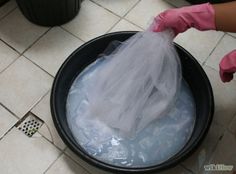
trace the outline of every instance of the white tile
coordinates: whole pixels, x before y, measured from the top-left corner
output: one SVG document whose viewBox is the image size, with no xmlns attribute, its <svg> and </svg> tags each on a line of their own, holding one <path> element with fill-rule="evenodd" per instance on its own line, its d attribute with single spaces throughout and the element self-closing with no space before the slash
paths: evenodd
<svg viewBox="0 0 236 174">
<path fill-rule="evenodd" d="M 229 129 L 236 137 L 236 116 L 234 116 L 234 117 L 230 124 Z"/>
<path fill-rule="evenodd" d="M 89 173 L 80 166 L 69 158 L 67 156 L 63 155 L 61 157 L 57 159 L 57 160 L 49 169 L 45 174 L 87 174 Z"/>
<path fill-rule="evenodd" d="M 11 13 L 0 21 L 0 38 L 6 42 L 21 53 L 26 49 L 48 29 L 48 28 L 35 25 L 29 22 L 22 14 L 19 10 L 18 8 Z"/>
<path fill-rule="evenodd" d="M 14 125 L 17 121 L 16 117 L 15 117 L 4 108 L 0 105 L 0 139 L 11 127 L 15 126 Z"/>
<path fill-rule="evenodd" d="M 83 42 L 70 34 L 59 27 L 56 27 L 52 29 L 38 41 L 24 54 L 26 57 L 33 61 L 41 67 L 52 75 L 54 76 L 61 65 L 64 61 L 74 50 L 80 46 Z"/>
<path fill-rule="evenodd" d="M 233 50 L 235 50 L 236 48 L 236 38 L 234 38 L 228 35 L 225 35 L 216 48 L 207 61 L 206 64 L 217 70 L 219 70 L 219 64 L 221 59 L 227 54 Z"/>
<path fill-rule="evenodd" d="M 19 54 L 4 43 L 1 40 L 0 42 L 0 73 L 3 70 L 16 59 L 19 55 Z"/>
<path fill-rule="evenodd" d="M 31 62 L 22 56 L 18 59 L 2 73 L 0 75 L 0 101 L 9 109 L 19 117 L 24 116 L 39 100 L 50 88 L 52 83 L 53 78 L 46 73 Z"/>
<path fill-rule="evenodd" d="M 227 33 L 230 35 L 234 37 L 236 37 L 236 33 Z"/>
<path fill-rule="evenodd" d="M 99 4 L 105 8 L 120 16 L 122 16 L 126 14 L 139 0 L 117 0 L 119 1 L 115 0 L 95 0 L 93 1 Z"/>
<path fill-rule="evenodd" d="M 17 4 L 16 4 L 15 0 L 11 0 L 5 4 L 1 7 L 0 8 L 0 20 L 2 18 L 10 12 L 15 8 L 16 8 Z"/>
<path fill-rule="evenodd" d="M 232 165 L 234 168 L 235 171 L 236 167 L 235 169 L 236 163 L 236 137 L 232 134 L 227 131 L 226 131 L 222 139 L 218 144 L 215 151 L 214 152 L 211 158 L 207 164 L 205 165 L 214 164 L 223 164 L 229 166 L 227 165 Z M 233 172 L 231 171 L 222 171 L 222 174 L 233 174 Z M 206 174 L 214 174 L 218 172 L 213 171 L 211 172 L 206 172 Z"/>
<path fill-rule="evenodd" d="M 39 132 L 43 135 L 50 141 L 58 147 L 63 150 L 65 147 L 65 145 L 58 134 L 54 125 L 51 114 L 50 109 L 50 93 L 48 93 L 31 111 L 40 118 L 44 121 L 44 125 L 39 129 Z"/>
<path fill-rule="evenodd" d="M 208 58 L 210 54 L 224 34 L 225 33 L 213 31 L 199 31 L 195 29 L 189 29 L 189 30 L 183 33 L 178 35 L 175 39 L 175 42 L 182 46 L 183 47 L 191 53 L 198 61 L 202 63 L 203 62 Z"/>
<path fill-rule="evenodd" d="M 0 141 L 0 156 L 1 164 L 0 162 L 1 173 L 6 174 L 41 174 L 57 159 L 61 152 L 45 139 L 37 133 L 32 137 L 30 138 L 25 135 L 20 131 L 14 128 Z"/>
<path fill-rule="evenodd" d="M 109 32 L 124 31 L 139 31 L 143 30 L 139 27 L 129 22 L 124 19 L 122 19 L 119 23 L 114 26 L 114 28 Z"/>
<path fill-rule="evenodd" d="M 172 7 L 172 6 L 163 0 L 141 0 L 135 7 L 135 8 L 130 11 L 126 16 L 125 18 L 131 21 L 144 29 L 146 29 L 152 22 L 152 21 L 154 18 L 156 16 L 161 12 L 167 9 Z"/>
<path fill-rule="evenodd" d="M 78 163 L 82 166 L 88 171 L 92 174 L 112 174 L 112 173 L 99 169 L 91 165 L 84 161 L 75 154 L 70 150 L 67 148 L 65 152 L 65 153 Z"/>
<path fill-rule="evenodd" d="M 88 0 L 86 0 L 82 2 L 81 9 L 77 17 L 70 22 L 62 26 L 64 28 L 78 37 L 85 41 L 87 41 L 93 38 L 106 33 L 119 19 L 120 18 L 116 16 L 103 8 Z"/>
<path fill-rule="evenodd" d="M 189 169 L 195 173 L 199 173 L 199 172 L 204 164 L 205 164 L 213 152 L 213 151 L 217 144 L 220 138 L 223 134 L 225 129 L 224 129 L 219 125 L 213 122 L 207 135 L 201 146 L 198 148 L 196 152 L 192 154 L 189 158 L 184 161 L 183 164 L 185 167 Z"/>
<path fill-rule="evenodd" d="M 204 68 L 208 76 L 210 81 L 213 88 L 214 97 L 215 103 L 215 109 L 214 120 L 221 125 L 223 125 L 225 128 L 229 126 L 230 122 L 233 118 L 236 112 L 235 102 L 236 100 L 236 81 L 232 81 L 231 83 L 225 83 L 221 82 L 219 75 L 219 72 L 209 67 L 205 66 L 204 67 Z"/>
</svg>

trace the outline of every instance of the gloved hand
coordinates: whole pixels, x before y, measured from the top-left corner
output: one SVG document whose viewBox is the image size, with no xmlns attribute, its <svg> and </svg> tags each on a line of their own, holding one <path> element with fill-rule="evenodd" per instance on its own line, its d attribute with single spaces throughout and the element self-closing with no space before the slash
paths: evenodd
<svg viewBox="0 0 236 174">
<path fill-rule="evenodd" d="M 224 57 L 222 59 L 220 63 L 220 76 L 222 81 L 224 82 L 228 82 L 232 80 L 233 79 L 233 75 L 236 71 L 236 50 L 235 50 L 231 52 Z"/>
<path fill-rule="evenodd" d="M 210 3 L 206 3 L 204 4 L 191 6 L 174 9 L 170 9 L 163 12 L 156 17 L 153 23 L 150 28 L 152 31 L 157 32 L 162 31 L 169 28 L 173 29 L 176 35 L 183 32 L 192 27 L 202 31 L 205 30 L 216 30 L 215 19 L 215 12 L 213 7 Z"/>
</svg>

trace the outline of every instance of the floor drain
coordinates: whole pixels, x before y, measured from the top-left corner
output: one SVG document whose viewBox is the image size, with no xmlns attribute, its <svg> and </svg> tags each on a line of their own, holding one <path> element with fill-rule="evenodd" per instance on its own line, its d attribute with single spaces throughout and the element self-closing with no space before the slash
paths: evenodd
<svg viewBox="0 0 236 174">
<path fill-rule="evenodd" d="M 28 114 L 20 120 L 20 122 L 16 127 L 26 135 L 30 137 L 32 137 L 38 130 L 43 124 L 44 123 L 43 120 L 42 120 L 36 116 L 31 113 Z"/>
</svg>

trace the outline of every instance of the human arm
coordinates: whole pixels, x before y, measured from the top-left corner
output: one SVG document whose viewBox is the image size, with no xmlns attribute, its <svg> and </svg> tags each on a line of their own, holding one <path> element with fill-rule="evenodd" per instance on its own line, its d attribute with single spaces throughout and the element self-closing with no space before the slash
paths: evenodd
<svg viewBox="0 0 236 174">
<path fill-rule="evenodd" d="M 216 29 L 220 31 L 231 32 L 236 32 L 236 1 L 232 1 L 234 2 L 231 2 L 220 4 L 213 5 L 213 7 L 215 11 L 215 15 Z"/>
</svg>

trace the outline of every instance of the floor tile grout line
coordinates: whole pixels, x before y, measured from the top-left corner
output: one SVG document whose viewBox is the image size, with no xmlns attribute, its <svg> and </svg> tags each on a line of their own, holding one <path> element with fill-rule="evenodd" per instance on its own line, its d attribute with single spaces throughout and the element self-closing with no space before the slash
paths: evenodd
<svg viewBox="0 0 236 174">
<path fill-rule="evenodd" d="M 38 117 L 43 120 L 44 123 L 49 131 L 52 141 L 51 141 L 39 131 L 37 132 L 42 136 L 49 142 L 61 151 L 64 151 L 65 149 L 66 148 L 62 149 L 56 145 L 53 141 L 53 137 L 50 129 L 46 122 L 40 117 L 32 111 L 36 105 L 37 106 L 51 91 L 51 88 L 41 97 L 40 98 L 37 102 L 37 103 L 34 104 L 31 108 L 25 115 L 29 113 L 30 113 L 37 116 Z"/>
<path fill-rule="evenodd" d="M 59 25 L 60 28 L 72 36 L 75 37 L 84 43 L 87 41 L 85 41 L 79 37 L 69 31 L 61 25 L 60 27 Z"/>
<path fill-rule="evenodd" d="M 110 32 L 122 19 L 123 18 L 119 18 L 119 20 L 110 27 L 105 33 L 106 34 Z"/>
<path fill-rule="evenodd" d="M 42 137 L 42 138 L 48 142 L 54 146 L 52 147 L 54 147 L 60 152 L 58 157 L 54 160 L 44 172 L 44 173 L 47 172 L 48 168 L 49 170 L 53 164 L 63 155 L 65 150 L 66 150 L 66 146 L 64 149 L 61 149 L 54 144 L 45 137 L 45 136 L 38 132 Z M 5 134 L 4 132 L 4 135 L 0 137 L 0 141 L 14 128 L 16 127 L 14 126 L 18 123 L 15 123 Z M 28 137 L 31 138 L 35 138 L 33 137 Z M 1 102 L 0 105 L 2 105 Z M 18 122 L 20 120 L 16 121 Z M 30 110 L 29 112 L 31 112 Z"/>
<path fill-rule="evenodd" d="M 125 14 L 121 17 L 119 19 L 106 33 L 108 33 L 114 28 L 115 28 L 116 25 L 122 20 L 126 20 L 128 23 L 129 21 L 125 19 L 125 16 L 131 11 L 135 8 L 140 1 L 141 0 L 138 0 Z M 138 27 L 140 26 L 134 25 L 136 26 L 141 29 L 143 28 Z"/>
<path fill-rule="evenodd" d="M 66 149 L 66 147 L 65 147 L 62 149 L 57 146 L 51 141 L 46 138 L 43 134 L 38 131 L 36 132 L 41 135 L 41 137 L 49 143 L 54 147 L 62 154 L 63 154 Z M 32 113 L 30 110 L 29 112 L 32 114 Z M 34 137 L 28 137 L 30 138 L 34 138 Z M 42 123 L 45 124 L 45 123 L 46 122 Z M 38 117 L 37 114 L 36 116 Z M 40 116 L 39 118 L 41 119 Z M 36 138 L 38 137 L 35 137 L 35 139 Z"/>
<path fill-rule="evenodd" d="M 47 123 L 43 120 L 46 127 L 50 135 L 51 142 L 54 144 L 55 144 L 54 139 L 51 132 L 50 128 Z M 41 134 L 40 132 L 40 128 L 38 132 L 39 133 Z M 46 136 L 44 137 L 48 139 Z M 32 110 L 31 112 L 33 113 Z M 35 115 L 36 115 L 36 114 L 35 113 Z M 42 134 L 43 135 L 43 132 Z"/>
<path fill-rule="evenodd" d="M 40 36 L 27 48 L 21 53 L 14 48 L 6 42 L 4 40 L 0 39 L 1 41 L 5 43 L 5 44 L 11 48 L 19 54 L 17 58 L 13 61 L 5 68 L 1 71 L 0 70 L 0 74 L 7 70 L 10 66 L 22 56 L 26 58 L 39 67 L 43 70 L 42 68 L 29 59 L 23 54 L 27 51 L 38 41 L 47 33 L 48 33 L 51 28 L 50 28 L 46 31 Z M 51 77 L 53 75 L 50 75 L 47 71 L 47 75 L 48 73 Z M 45 69 L 44 72 L 46 72 Z"/>
<path fill-rule="evenodd" d="M 66 150 L 62 153 L 69 158 L 74 162 L 81 167 L 87 172 L 90 174 L 92 173 L 88 170 L 88 169 L 78 162 L 68 154 L 65 152 L 67 150 L 65 149 Z M 74 153 L 73 151 L 72 153 Z M 86 161 L 85 163 L 87 163 Z"/>
<path fill-rule="evenodd" d="M 0 102 L 0 106 L 1 106 L 14 116 L 17 120 L 15 124 L 8 129 L 7 132 L 6 132 L 0 137 L 0 141 L 12 130 L 20 119 L 10 110 L 5 106 L 1 103 Z"/>
<path fill-rule="evenodd" d="M 7 69 L 16 61 L 22 56 L 20 55 L 18 55 L 17 58 L 16 58 L 8 65 L 0 71 L 0 76 L 1 74 L 2 73 Z"/>
<path fill-rule="evenodd" d="M 45 98 L 47 94 L 51 91 L 51 86 L 48 91 L 37 100 L 39 101 L 34 102 L 36 103 L 32 105 L 28 110 L 28 111 L 22 118 L 29 113 L 30 113 L 37 116 L 38 117 L 37 115 L 32 112 L 33 108 L 39 104 L 44 98 L 44 96 Z M 44 123 L 46 122 L 42 119 Z M 39 118 L 41 119 L 40 116 Z"/>
<path fill-rule="evenodd" d="M 236 38 L 236 36 L 227 32 L 226 34 L 229 36 L 234 38 L 235 40 Z M 236 33 L 235 32 L 235 34 L 236 34 Z"/>
<path fill-rule="evenodd" d="M 106 8 L 93 0 L 89 0 L 92 2 L 106 10 L 110 12 L 120 18 L 119 19 L 119 20 L 108 29 L 105 33 L 105 34 L 110 32 L 123 18 L 125 21 L 124 17 L 132 10 L 136 7 L 136 5 L 142 0 L 138 0 L 135 4 L 134 2 L 134 6 L 133 4 L 132 7 L 125 13 L 123 14 L 125 15 L 121 15 L 121 16 L 116 14 L 112 11 Z M 135 25 L 136 26 L 139 28 L 141 28 L 139 26 Z"/>
<path fill-rule="evenodd" d="M 18 8 L 17 4 L 14 8 L 0 18 L 0 22 L 14 11 Z"/>
<path fill-rule="evenodd" d="M 122 16 L 122 19 L 125 19 L 126 16 L 138 5 L 141 1 L 142 0 L 138 0 L 126 13 Z"/>
<path fill-rule="evenodd" d="M 22 54 L 12 46 L 2 39 L 0 37 L 0 41 L 1 41 L 9 47 L 20 55 Z"/>
<path fill-rule="evenodd" d="M 126 13 L 121 17 L 125 18 L 138 4 L 143 0 L 138 0 Z"/>
<path fill-rule="evenodd" d="M 39 98 L 37 102 L 34 103 L 36 104 L 34 104 L 29 108 L 27 113 L 25 115 L 29 112 L 33 113 L 34 114 L 32 111 L 32 109 L 40 103 L 43 98 L 47 96 L 47 94 L 49 94 L 51 90 L 51 86 L 46 93 Z M 43 121 L 44 121 L 44 120 L 43 119 Z"/>
<path fill-rule="evenodd" d="M 6 131 L 8 132 L 6 132 L 0 137 L 0 141 L 12 130 L 15 126 L 15 124 Z"/>
<path fill-rule="evenodd" d="M 142 29 L 141 27 L 136 24 L 135 24 L 132 22 L 124 18 L 141 0 L 138 0 L 123 16 L 120 16 L 115 14 L 118 18 L 119 16 L 119 20 L 107 30 L 104 34 L 106 34 L 110 32 L 122 19 L 127 20 L 125 21 L 129 22 L 139 28 Z M 87 42 L 76 35 L 72 33 L 62 26 L 60 26 L 63 30 L 67 32 L 73 36 L 81 40 L 81 41 L 85 42 Z M 111 11 L 108 9 L 107 9 L 101 5 L 97 3 L 92 0 L 89 0 L 93 3 L 94 3 L 99 6 L 106 10 L 108 10 L 109 12 L 113 12 Z"/>
<path fill-rule="evenodd" d="M 111 10 L 94 1 L 95 0 L 88 0 L 91 2 L 102 8 L 107 11 L 111 13 L 117 17 L 121 18 L 122 16 L 119 15 L 115 13 Z"/>
<path fill-rule="evenodd" d="M 18 121 L 17 122 L 21 119 L 25 117 L 24 116 L 30 112 L 33 113 L 31 111 L 44 97 L 49 93 L 51 89 L 50 89 L 45 93 L 47 94 L 45 94 L 41 97 L 40 98 L 27 112 L 28 113 L 25 113 L 22 117 L 18 116 L 12 111 L 2 103 L 0 103 L 0 107 L 1 106 L 5 109 L 15 117 L 16 117 Z M 15 126 L 14 124 L 13 128 Z"/>
<path fill-rule="evenodd" d="M 186 167 L 186 166 L 181 163 L 179 165 L 186 170 L 192 174 L 195 174 L 195 172 L 194 172 L 190 169 Z"/>
<path fill-rule="evenodd" d="M 43 173 L 43 174 L 47 174 L 46 173 L 55 163 L 63 154 L 63 152 L 61 152 L 59 156 L 51 163 Z"/>
<path fill-rule="evenodd" d="M 21 117 L 19 117 L 7 107 L 2 103 L 0 101 L 0 106 L 1 106 L 11 114 L 16 118 L 17 118 L 18 121 L 20 118 Z"/>
<path fill-rule="evenodd" d="M 18 121 L 22 118 L 27 114 L 30 112 L 32 113 L 31 109 L 32 110 L 36 105 L 38 105 L 41 100 L 49 93 L 50 93 L 51 89 L 51 87 L 44 95 L 39 98 L 37 102 L 28 109 L 27 113 L 25 113 L 22 117 L 18 116 L 12 111 L 2 103 L 0 101 L 0 106 L 1 106 L 5 109 L 15 117 L 19 120 Z"/>
<path fill-rule="evenodd" d="M 138 0 L 140 1 L 137 1 L 135 5 L 124 15 L 122 19 L 123 19 L 129 22 L 139 28 L 143 30 L 146 30 L 144 28 L 133 22 L 126 18 L 129 13 L 140 3 L 141 3 L 142 0 Z"/>
<path fill-rule="evenodd" d="M 49 140 L 42 134 L 40 132 L 36 132 L 41 135 L 44 140 L 45 140 L 53 146 L 59 151 L 63 154 L 66 148 L 66 147 L 63 149 L 61 149 Z M 31 138 L 32 138 L 32 137 L 31 136 Z M 33 136 L 33 138 L 34 138 L 34 137 Z"/>
<path fill-rule="evenodd" d="M 208 60 L 209 58 L 216 49 L 217 47 L 225 36 L 226 34 L 225 32 L 218 41 L 215 46 L 211 51 L 205 60 L 203 61 L 202 66 L 204 66 Z"/>
<path fill-rule="evenodd" d="M 139 0 L 135 3 L 134 4 L 123 16 L 124 17 L 130 13 L 142 0 Z"/>
<path fill-rule="evenodd" d="M 65 151 L 66 147 L 62 148 L 58 147 L 56 144 L 49 140 L 46 136 L 41 133 L 42 132 L 37 131 L 38 135 L 39 134 L 52 145 L 60 151 L 63 152 Z M 45 125 L 45 122 L 44 123 Z M 39 128 L 39 130 L 40 130 L 40 129 Z"/>
<path fill-rule="evenodd" d="M 52 145 L 58 150 L 63 153 L 64 153 L 65 149 L 66 151 L 66 146 L 63 148 L 62 149 L 55 144 L 51 141 L 45 136 L 41 133 L 39 132 L 40 128 L 37 132 L 39 134 L 49 143 Z M 45 124 L 45 122 L 43 119 L 44 123 L 42 124 Z M 29 138 L 33 138 L 35 137 L 31 137 Z M 30 113 L 32 114 L 31 110 Z M 37 114 L 36 116 L 38 117 Z M 40 116 L 39 118 L 41 119 Z"/>
<path fill-rule="evenodd" d="M 125 17 L 123 19 L 130 23 L 143 30 L 146 30 L 144 28 L 136 24 Z"/>
<path fill-rule="evenodd" d="M 49 27 L 44 33 L 41 34 L 43 35 L 41 35 L 31 44 L 21 53 L 21 55 L 25 55 L 23 54 L 25 53 L 31 48 L 33 48 L 31 47 L 35 44 L 49 32 L 53 27 Z"/>
<path fill-rule="evenodd" d="M 45 73 L 54 79 L 55 77 L 55 76 L 51 74 L 44 69 L 39 65 L 37 64 L 29 58 L 24 55 L 21 55 L 29 61 L 40 69 Z"/>
<path fill-rule="evenodd" d="M 46 27 L 44 28 L 49 28 L 44 32 L 35 40 L 22 52 L 19 51 L 5 41 L 1 38 L 0 39 L 0 40 L 6 44 L 8 46 L 19 54 L 20 54 L 21 57 L 26 51 L 27 51 L 38 41 L 52 29 L 54 27 L 48 27 L 50 28 Z"/>
<path fill-rule="evenodd" d="M 52 27 L 48 28 L 45 32 L 41 33 L 43 34 L 41 35 L 34 41 L 33 42 L 33 43 L 28 46 L 23 52 L 20 52 L 17 50 L 12 46 L 5 41 L 1 38 L 0 39 L 2 42 L 3 42 L 9 47 L 15 51 L 21 56 L 27 51 L 39 40 L 50 31 Z"/>
<path fill-rule="evenodd" d="M 235 112 L 232 117 L 232 118 L 229 122 L 229 123 L 226 128 L 228 131 L 234 134 L 235 133 L 230 130 L 230 126 L 234 119 L 236 119 L 236 112 Z"/>
</svg>

